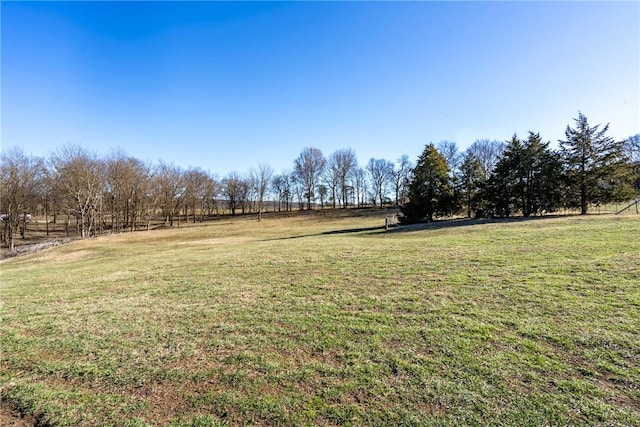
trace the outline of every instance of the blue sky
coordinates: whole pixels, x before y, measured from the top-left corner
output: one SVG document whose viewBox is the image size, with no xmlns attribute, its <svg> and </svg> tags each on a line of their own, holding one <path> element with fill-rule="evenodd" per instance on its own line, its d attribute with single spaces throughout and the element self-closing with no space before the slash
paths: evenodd
<svg viewBox="0 0 640 427">
<path fill-rule="evenodd" d="M 70 142 L 105 155 L 118 148 L 144 161 L 163 160 L 184 167 L 197 166 L 223 176 L 231 171 L 245 172 L 261 163 L 269 163 L 277 172 L 289 168 L 304 146 L 318 147 L 327 156 L 339 148 L 353 148 L 363 166 L 371 157 L 393 160 L 406 153 L 413 162 L 427 143 L 453 139 L 463 150 L 476 139 L 509 139 L 515 132 L 524 138 L 529 130 L 540 132 L 544 140 L 563 139 L 566 126 L 582 111 L 592 124 L 610 123 L 609 135 L 620 139 L 640 132 L 640 2 L 626 2 L 240 2 L 139 2 L 1 2 L 1 66 L 2 147 L 20 146 L 30 154 L 44 155 Z"/>
</svg>

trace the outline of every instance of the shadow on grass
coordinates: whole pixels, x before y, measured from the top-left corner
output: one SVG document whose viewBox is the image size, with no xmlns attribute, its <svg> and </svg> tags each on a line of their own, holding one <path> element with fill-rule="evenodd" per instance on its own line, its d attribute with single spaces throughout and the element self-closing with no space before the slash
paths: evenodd
<svg viewBox="0 0 640 427">
<path fill-rule="evenodd" d="M 309 237 L 314 237 L 326 235 L 354 234 L 357 233 L 370 232 L 366 234 L 376 234 L 376 232 L 384 231 L 385 226 L 378 226 L 374 227 L 370 227 L 354 228 L 335 230 L 328 231 L 317 233 L 306 234 L 294 236 L 283 237 L 264 240 L 266 241 L 289 240 L 293 239 L 297 239 Z"/>
<path fill-rule="evenodd" d="M 524 217 L 494 218 L 471 219 L 467 218 L 446 220 L 439 220 L 432 222 L 403 225 L 390 229 L 389 232 L 396 233 L 409 232 L 425 230 L 434 230 L 467 226 L 490 224 L 497 224 L 520 223 L 525 222 L 540 221 L 569 216 L 563 215 L 544 215 L 546 216 Z"/>
<path fill-rule="evenodd" d="M 265 240 L 268 241 L 287 240 L 328 235 L 355 234 L 361 233 L 367 235 L 379 235 L 389 233 L 403 233 L 420 231 L 425 230 L 436 230 L 469 226 L 489 224 L 500 224 L 517 223 L 539 221 L 569 216 L 565 215 L 545 215 L 547 216 L 525 217 L 493 218 L 473 219 L 464 218 L 460 219 L 438 220 L 433 222 L 394 226 L 386 230 L 384 225 L 372 227 L 351 228 L 327 231 L 323 232 L 276 238 Z"/>
</svg>

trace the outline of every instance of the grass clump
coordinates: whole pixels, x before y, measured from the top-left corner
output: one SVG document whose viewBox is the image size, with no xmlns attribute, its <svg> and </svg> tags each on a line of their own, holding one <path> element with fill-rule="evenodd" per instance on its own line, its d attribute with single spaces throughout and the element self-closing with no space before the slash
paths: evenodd
<svg viewBox="0 0 640 427">
<path fill-rule="evenodd" d="M 427 226 L 383 232 L 383 216 L 309 214 L 291 217 L 219 221 L 202 226 L 113 236 L 79 242 L 2 263 L 2 303 L 0 384 L 3 401 L 52 425 L 98 424 L 103 425 L 324 425 L 449 425 L 472 424 L 513 425 L 640 425 L 640 234 L 637 217 L 570 217 L 499 223 L 471 222 L 455 227 Z"/>
</svg>

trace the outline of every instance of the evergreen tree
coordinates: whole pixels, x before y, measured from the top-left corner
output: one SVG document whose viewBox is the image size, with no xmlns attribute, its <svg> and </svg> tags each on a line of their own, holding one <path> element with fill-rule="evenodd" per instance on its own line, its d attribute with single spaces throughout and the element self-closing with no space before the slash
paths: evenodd
<svg viewBox="0 0 640 427">
<path fill-rule="evenodd" d="M 539 134 L 530 132 L 527 141 L 520 141 L 516 135 L 508 142 L 488 182 L 484 193 L 490 212 L 495 215 L 507 217 L 518 211 L 525 217 L 554 211 L 561 203 L 561 164 L 559 156 L 549 149 L 549 143 L 542 142 Z"/>
<path fill-rule="evenodd" d="M 543 142 L 538 133 L 529 132 L 529 137 L 525 144 L 525 150 L 521 167 L 524 178 L 525 187 L 521 196 L 522 212 L 523 216 L 538 215 L 556 211 L 561 204 L 563 191 L 562 180 L 562 164 L 560 155 L 549 148 L 549 142 Z"/>
<path fill-rule="evenodd" d="M 495 166 L 484 188 L 483 195 L 486 202 L 486 211 L 493 216 L 510 217 L 518 208 L 517 194 L 521 191 L 522 183 L 522 178 L 519 166 L 523 153 L 523 148 L 522 143 L 515 134 L 512 139 L 508 141 Z"/>
<path fill-rule="evenodd" d="M 569 206 L 580 207 L 582 215 L 587 214 L 590 205 L 628 200 L 634 194 L 630 184 L 631 178 L 630 164 L 624 155 L 624 141 L 618 142 L 606 135 L 609 124 L 600 129 L 600 124 L 590 128 L 586 117 L 580 112 L 574 128 L 568 126 L 565 132 L 566 140 L 560 141 L 567 185 L 567 201 Z"/>
<path fill-rule="evenodd" d="M 454 194 L 446 160 L 437 150 L 433 144 L 428 144 L 421 154 L 413 171 L 413 179 L 410 185 L 408 196 L 410 201 L 401 208 L 407 222 L 433 221 L 436 215 L 441 216 L 452 215 L 455 205 Z"/>
<path fill-rule="evenodd" d="M 480 191 L 486 180 L 484 168 L 482 164 L 472 153 L 468 152 L 465 156 L 460 169 L 460 189 L 462 201 L 467 211 L 467 217 L 471 218 L 473 212 L 479 213 L 477 210 L 479 206 L 479 197 Z"/>
</svg>

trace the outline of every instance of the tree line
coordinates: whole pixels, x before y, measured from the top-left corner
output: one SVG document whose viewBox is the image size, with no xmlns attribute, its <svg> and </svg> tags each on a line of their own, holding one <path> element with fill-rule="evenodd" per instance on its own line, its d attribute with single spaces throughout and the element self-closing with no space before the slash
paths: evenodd
<svg viewBox="0 0 640 427">
<path fill-rule="evenodd" d="M 169 227 L 184 221 L 203 221 L 205 216 L 257 213 L 259 220 L 265 210 L 282 211 L 320 207 L 337 208 L 392 205 L 401 206 L 406 220 L 410 222 L 430 220 L 463 212 L 468 216 L 510 216 L 518 213 L 527 216 L 551 212 L 561 207 L 579 207 L 585 214 L 590 205 L 629 199 L 634 193 L 630 182 L 635 181 L 635 191 L 640 188 L 640 134 L 618 143 L 605 135 L 609 127 L 589 127 L 586 117 L 580 114 L 575 129 L 568 127 L 560 151 L 554 151 L 534 132 L 524 141 L 515 136 L 509 141 L 476 140 L 463 154 L 451 140 L 427 145 L 414 166 L 405 154 L 395 161 L 371 158 L 364 166 L 360 166 L 355 152 L 351 148 L 340 149 L 326 157 L 319 148 L 305 147 L 293 162 L 292 169 L 276 174 L 270 165 L 263 163 L 243 174 L 233 171 L 222 177 L 195 167 L 185 169 L 163 161 L 149 165 L 119 150 L 103 158 L 76 145 L 66 145 L 46 158 L 28 155 L 19 147 L 12 147 L 0 155 L 1 210 L 3 223 L 2 241 L 13 251 L 15 235 L 23 234 L 29 214 L 44 216 L 47 235 L 51 224 L 64 223 L 66 230 L 84 238 L 102 233 L 149 229 L 151 221 L 159 217 Z"/>
<path fill-rule="evenodd" d="M 362 168 L 353 149 L 339 149 L 326 158 L 318 148 L 306 147 L 294 161 L 292 169 L 276 173 L 270 165 L 263 163 L 245 173 L 233 171 L 221 178 L 198 167 L 184 168 L 162 161 L 149 165 L 119 150 L 103 158 L 77 145 L 66 145 L 45 158 L 25 154 L 21 147 L 12 147 L 0 154 L 0 208 L 2 215 L 2 241 L 13 251 L 16 235 L 23 237 L 26 224 L 31 214 L 43 217 L 47 235 L 51 224 L 64 224 L 66 230 L 83 238 L 109 232 L 135 231 L 150 228 L 151 222 L 159 219 L 167 226 L 180 225 L 181 221 L 203 221 L 206 216 L 258 213 L 258 220 L 266 210 L 283 211 L 329 206 L 335 208 L 404 203 L 412 165 L 404 155 L 395 164 L 389 160 L 372 159 Z"/>
<path fill-rule="evenodd" d="M 454 144 L 427 145 L 417 161 L 408 190 L 408 202 L 402 208 L 405 222 L 428 222 L 437 217 L 449 217 L 464 209 L 467 217 L 508 217 L 518 214 L 526 217 L 554 212 L 561 208 L 579 209 L 582 214 L 587 214 L 590 207 L 616 202 L 628 201 L 640 193 L 640 134 L 619 142 L 606 135 L 609 125 L 590 126 L 586 117 L 580 112 L 574 126 L 567 126 L 564 140 L 559 141 L 560 150 L 552 150 L 549 142 L 543 141 L 539 133 L 529 132 L 527 139 L 521 139 L 516 135 L 504 143 L 493 141 L 478 141 L 464 153 L 458 153 Z"/>
</svg>

